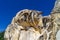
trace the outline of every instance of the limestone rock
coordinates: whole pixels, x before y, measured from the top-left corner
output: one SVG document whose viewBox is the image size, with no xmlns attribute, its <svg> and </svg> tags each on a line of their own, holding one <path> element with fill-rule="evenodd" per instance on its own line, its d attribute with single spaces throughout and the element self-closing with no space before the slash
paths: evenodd
<svg viewBox="0 0 60 40">
<path fill-rule="evenodd" d="M 5 32 L 4 39 L 7 40 L 39 40 L 40 35 L 41 37 L 40 32 L 40 28 L 39 30 L 38 26 L 43 26 L 42 20 L 42 16 L 39 14 L 43 13 L 38 11 L 25 9 L 26 10 L 19 11 L 17 14 L 12 20 L 11 24 L 9 24 Z"/>
<path fill-rule="evenodd" d="M 57 37 L 55 36 L 59 35 L 57 33 L 60 29 L 60 0 L 56 0 L 55 5 L 53 9 L 51 14 L 53 25 L 53 34 L 54 40 L 56 40 Z M 59 40 L 60 40 L 60 39 L 59 38 Z"/>
<path fill-rule="evenodd" d="M 55 2 L 55 5 L 50 15 L 46 16 L 42 16 L 42 11 L 32 10 L 25 9 L 18 12 L 15 17 L 13 17 L 11 24 L 9 24 L 5 32 L 4 39 L 5 40 L 56 40 L 57 37 L 55 36 L 57 35 L 59 30 L 60 30 L 60 1 L 58 0 Z"/>
<path fill-rule="evenodd" d="M 38 40 L 38 39 L 40 35 L 40 33 L 39 32 L 34 30 L 34 28 L 29 28 L 28 31 L 23 30 L 22 31 L 23 27 L 15 24 L 14 27 L 11 23 L 11 25 L 9 25 L 5 33 L 5 37 L 4 35 L 5 40 Z"/>
<path fill-rule="evenodd" d="M 54 7 L 52 11 L 55 13 L 60 13 L 60 0 L 56 0 Z"/>
</svg>

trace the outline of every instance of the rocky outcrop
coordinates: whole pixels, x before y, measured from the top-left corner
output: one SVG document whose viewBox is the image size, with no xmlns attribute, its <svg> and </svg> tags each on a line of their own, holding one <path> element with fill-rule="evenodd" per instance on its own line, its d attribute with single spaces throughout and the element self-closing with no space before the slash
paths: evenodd
<svg viewBox="0 0 60 40">
<path fill-rule="evenodd" d="M 50 19 L 49 19 L 50 18 L 50 16 L 47 17 L 42 17 L 42 15 L 41 14 L 43 13 L 41 11 L 29 10 L 27 9 L 18 12 L 17 15 L 13 19 L 10 25 L 9 24 L 5 32 L 5 36 L 4 36 L 5 40 L 40 40 L 41 39 L 41 40 L 46 40 L 47 39 L 48 40 L 49 39 L 49 37 L 47 37 L 48 35 L 50 35 L 51 32 L 53 31 L 49 31 L 49 32 L 47 30 L 49 28 L 47 26 L 49 26 L 49 25 L 45 25 L 45 24 L 49 24 Z M 45 33 L 47 35 L 46 37 L 46 39 L 45 39 Z M 46 18 L 44 19 L 44 18 Z M 43 24 L 43 23 L 45 23 Z M 45 21 L 44 20 L 45 20 Z M 49 21 L 48 20 L 49 20 Z M 44 21 L 44 22 L 43 22 Z"/>
<path fill-rule="evenodd" d="M 53 9 L 51 13 L 52 20 L 53 24 L 53 38 L 56 40 L 60 40 L 60 39 L 57 39 L 56 35 L 57 33 L 60 29 L 60 0 L 57 0 Z"/>
<path fill-rule="evenodd" d="M 60 31 L 60 15 L 59 17 L 60 13 L 59 9 L 60 11 L 60 5 L 59 7 L 60 2 L 57 1 L 59 0 L 57 0 L 55 4 L 55 6 L 52 11 L 50 15 L 46 16 L 42 16 L 43 11 L 42 13 L 42 11 L 32 10 L 25 9 L 18 12 L 15 17 L 13 17 L 11 24 L 9 24 L 5 32 L 4 39 L 5 40 L 56 40 L 56 35 L 58 31 L 59 29 Z M 58 3 L 57 4 L 57 2 L 58 2 Z M 56 5 L 57 5 L 57 6 L 56 7 Z"/>
</svg>

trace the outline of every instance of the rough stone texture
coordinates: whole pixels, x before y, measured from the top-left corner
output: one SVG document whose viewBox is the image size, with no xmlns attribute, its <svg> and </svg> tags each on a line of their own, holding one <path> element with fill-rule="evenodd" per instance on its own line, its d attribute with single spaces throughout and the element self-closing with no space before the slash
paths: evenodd
<svg viewBox="0 0 60 40">
<path fill-rule="evenodd" d="M 19 11 L 15 17 L 13 19 L 10 25 L 9 24 L 5 32 L 5 37 L 4 35 L 5 40 L 39 40 L 39 37 L 43 35 L 42 34 L 40 35 L 41 32 L 39 27 L 38 29 L 38 25 L 39 26 L 43 27 L 42 16 L 39 14 L 43 13 L 38 11 L 25 9 L 26 10 Z M 27 14 L 26 16 L 24 15 Z M 37 15 L 37 13 L 38 13 L 38 14 Z M 25 18 L 26 18 L 26 19 L 25 20 Z M 44 32 L 45 32 L 45 31 L 44 30 Z"/>
<path fill-rule="evenodd" d="M 53 9 L 50 15 L 46 16 L 42 16 L 42 12 L 41 11 L 31 10 L 25 9 L 18 12 L 15 17 L 13 17 L 11 24 L 9 24 L 5 32 L 4 39 L 5 40 L 56 40 L 57 37 L 56 36 L 57 33 L 60 29 L 60 8 L 59 4 L 60 4 L 59 0 L 57 0 Z"/>
<path fill-rule="evenodd" d="M 22 30 L 20 29 L 23 29 L 22 26 L 18 26 L 17 24 L 17 26 L 9 25 L 7 30 L 9 31 L 7 31 L 6 32 L 4 38 L 5 36 L 5 40 L 37 40 L 39 38 L 40 34 L 39 32 L 34 30 L 34 28 L 29 28 L 29 30 L 28 31 Z M 9 30 L 9 29 L 10 29 L 11 30 Z"/>
</svg>

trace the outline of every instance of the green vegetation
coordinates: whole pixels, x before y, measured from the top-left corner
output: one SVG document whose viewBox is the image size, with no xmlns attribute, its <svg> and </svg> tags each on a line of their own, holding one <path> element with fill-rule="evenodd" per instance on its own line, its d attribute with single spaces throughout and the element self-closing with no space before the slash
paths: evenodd
<svg viewBox="0 0 60 40">
<path fill-rule="evenodd" d="M 4 40 L 4 32 L 0 32 L 0 40 Z"/>
</svg>

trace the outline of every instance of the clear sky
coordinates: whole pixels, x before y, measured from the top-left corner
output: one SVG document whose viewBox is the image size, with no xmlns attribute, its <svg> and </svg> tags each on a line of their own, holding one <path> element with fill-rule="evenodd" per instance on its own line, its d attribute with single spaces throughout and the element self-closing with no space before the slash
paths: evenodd
<svg viewBox="0 0 60 40">
<path fill-rule="evenodd" d="M 43 15 L 49 15 L 54 6 L 55 0 L 0 0 L 0 31 L 4 31 L 7 27 L 9 23 L 10 24 L 12 19 L 16 14 L 17 12 L 23 9 L 31 9 L 36 10 L 43 11 Z"/>
</svg>

